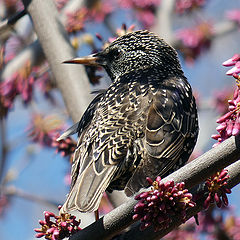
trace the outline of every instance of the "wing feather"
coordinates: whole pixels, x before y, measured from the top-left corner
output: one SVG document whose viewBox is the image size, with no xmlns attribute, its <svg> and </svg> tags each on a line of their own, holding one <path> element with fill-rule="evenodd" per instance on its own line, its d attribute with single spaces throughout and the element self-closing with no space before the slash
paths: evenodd
<svg viewBox="0 0 240 240">
<path fill-rule="evenodd" d="M 193 129 L 198 133 L 197 116 L 195 109 L 195 102 L 191 92 L 190 85 L 188 88 L 189 92 L 186 93 L 186 88 L 174 88 L 171 86 L 165 86 L 165 89 L 157 91 L 149 108 L 146 128 L 145 143 L 146 154 L 145 159 L 138 167 L 129 181 L 125 189 L 125 193 L 129 196 L 138 191 L 142 187 L 146 187 L 147 185 L 146 176 L 154 179 L 157 175 L 163 177 L 169 174 L 177 165 L 182 166 L 187 160 L 191 153 L 192 152 L 185 153 L 184 147 L 186 143 L 193 145 L 195 145 L 196 135 L 192 135 Z M 179 79 L 180 84 L 175 84 L 179 86 L 185 86 L 187 83 L 183 80 Z M 170 85 L 171 81 L 168 80 Z"/>
<path fill-rule="evenodd" d="M 86 128 L 82 133 L 79 140 L 78 147 L 75 152 L 72 168 L 72 181 L 70 193 L 61 211 L 67 211 L 71 209 L 77 209 L 82 212 L 89 211 L 97 210 L 102 195 L 121 166 L 125 159 L 129 148 L 131 146 L 133 139 L 137 137 L 137 129 L 133 128 L 134 123 L 137 122 L 146 110 L 146 107 L 142 106 L 142 102 L 137 106 L 135 106 L 136 102 L 131 101 L 134 97 L 129 94 L 129 84 L 124 84 L 115 89 L 117 92 L 112 93 L 111 88 L 109 89 L 100 100 L 91 119 Z"/>
</svg>

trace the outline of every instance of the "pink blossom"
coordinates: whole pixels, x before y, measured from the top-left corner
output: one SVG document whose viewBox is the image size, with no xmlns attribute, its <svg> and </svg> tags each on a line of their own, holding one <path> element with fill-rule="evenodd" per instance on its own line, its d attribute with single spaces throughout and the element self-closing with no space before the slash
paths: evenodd
<svg viewBox="0 0 240 240">
<path fill-rule="evenodd" d="M 235 72 L 235 74 L 239 74 L 240 72 L 240 61 L 239 61 L 237 62 L 236 62 L 234 67 L 226 72 L 227 75 L 233 75 Z"/>
<path fill-rule="evenodd" d="M 52 104 L 55 104 L 55 99 L 53 95 L 51 94 L 51 90 L 55 87 L 54 85 L 54 81 L 52 81 L 52 76 L 49 70 L 49 68 L 48 63 L 45 63 L 40 66 L 37 66 L 33 67 L 32 72 L 35 78 L 35 85 L 44 95 Z"/>
<path fill-rule="evenodd" d="M 227 218 L 225 224 L 225 229 L 231 238 L 231 239 L 238 240 L 240 239 L 240 219 L 239 217 L 231 216 Z"/>
<path fill-rule="evenodd" d="M 124 1 L 120 0 L 118 2 L 121 7 L 126 8 L 130 8 L 135 10 L 136 12 L 137 19 L 143 24 L 144 28 L 148 28 L 153 25 L 155 16 L 154 15 L 154 10 L 160 5 L 161 1 L 159 0 L 122 0 Z"/>
<path fill-rule="evenodd" d="M 200 42 L 203 37 L 201 32 L 200 31 L 196 31 L 192 29 L 181 29 L 183 30 L 179 30 L 176 36 L 177 36 L 177 38 L 181 40 L 185 46 L 192 48 L 196 48 L 200 43 Z"/>
<path fill-rule="evenodd" d="M 165 236 L 164 235 L 164 240 L 184 240 L 182 239 L 191 240 L 199 240 L 199 237 L 197 236 L 197 232 L 195 231 L 194 226 L 193 226 L 189 224 L 185 224 L 187 225 L 180 228 L 175 229 Z"/>
<path fill-rule="evenodd" d="M 68 156 L 74 153 L 77 143 L 70 137 L 65 138 L 67 139 L 63 139 L 59 141 L 57 141 L 57 140 L 60 135 L 58 132 L 52 139 L 52 143 L 51 145 L 52 147 L 56 147 L 56 153 L 60 153 L 63 157 Z"/>
<path fill-rule="evenodd" d="M 198 57 L 203 50 L 210 47 L 211 41 L 211 37 L 213 33 L 212 25 L 210 23 L 204 22 L 193 28 L 188 28 L 180 30 L 178 30 L 176 34 L 176 38 L 180 40 L 182 43 L 181 51 L 188 62 L 191 62 Z"/>
<path fill-rule="evenodd" d="M 186 12 L 188 12 L 198 8 L 202 7 L 206 4 L 206 0 L 177 0 L 176 2 L 176 6 L 175 11 L 180 14 L 182 14 Z"/>
<path fill-rule="evenodd" d="M 232 100 L 228 100 L 229 107 L 228 108 L 229 111 L 219 118 L 216 122 L 220 124 L 216 129 L 219 133 L 217 134 L 212 135 L 213 140 L 214 139 L 219 141 L 212 146 L 214 147 L 231 136 L 235 136 L 239 134 L 240 132 L 240 111 L 239 113 L 240 107 L 240 92 L 238 87 L 237 87 L 234 93 L 233 99 Z"/>
<path fill-rule="evenodd" d="M 20 39 L 18 38 L 20 37 L 18 37 L 14 35 L 15 36 L 12 36 L 7 40 L 5 44 L 4 61 L 6 63 L 14 58 L 17 54 L 21 48 L 22 47 L 22 43 Z"/>
<path fill-rule="evenodd" d="M 147 192 L 143 192 L 134 197 L 139 202 L 134 206 L 134 211 L 133 220 L 141 220 L 140 230 L 143 230 L 152 225 L 154 226 L 155 231 L 167 228 L 169 224 L 177 213 L 180 213 L 183 222 L 185 222 L 186 213 L 186 209 L 196 206 L 192 199 L 192 194 L 188 192 L 185 186 L 184 182 L 174 184 L 174 181 L 169 181 L 165 183 L 161 182 L 161 178 L 158 176 L 154 182 L 151 178 L 147 178 L 148 183 L 153 186 L 151 190 Z"/>
<path fill-rule="evenodd" d="M 239 82 L 240 80 L 240 76 L 238 75 L 240 72 L 240 54 L 234 54 L 234 56 L 233 57 L 229 59 L 222 63 L 224 64 L 221 65 L 226 66 L 233 66 L 233 67 L 225 73 L 228 75 L 232 75 L 236 80 L 238 87 L 240 86 Z"/>
<path fill-rule="evenodd" d="M 233 95 L 233 89 L 231 88 L 225 88 L 222 90 L 218 90 L 218 91 L 214 93 L 214 100 L 213 102 L 214 106 L 219 113 L 220 114 L 224 114 L 229 111 L 229 106 L 228 101 Z"/>
<path fill-rule="evenodd" d="M 137 15 L 137 19 L 143 24 L 144 28 L 149 28 L 153 25 L 155 20 L 155 16 L 153 12 L 151 12 L 153 11 L 149 9 L 149 10 L 147 9 L 143 11 L 138 11 Z"/>
<path fill-rule="evenodd" d="M 204 211 L 201 211 L 198 215 L 199 219 L 199 223 L 198 230 L 201 232 L 209 233 L 210 234 L 214 231 L 215 225 L 217 221 L 213 213 L 213 209 L 215 208 L 209 208 Z"/>
<path fill-rule="evenodd" d="M 75 33 L 84 29 L 84 24 L 87 18 L 88 10 L 85 8 L 83 7 L 79 9 L 72 13 L 67 13 L 67 19 L 66 30 L 70 33 Z"/>
<path fill-rule="evenodd" d="M 111 1 L 103 0 L 105 1 L 95 1 L 95 3 L 92 7 L 88 9 L 88 18 L 90 21 L 93 20 L 98 22 L 102 22 L 108 14 L 112 13 L 114 9 L 113 5 Z"/>
<path fill-rule="evenodd" d="M 27 129 L 28 133 L 28 135 L 32 140 L 32 141 L 40 143 L 42 145 L 48 146 L 52 146 L 52 144 L 54 140 L 56 135 L 64 129 L 64 124 L 63 122 L 58 116 L 54 115 L 44 116 L 41 114 L 34 114 L 31 121 L 30 125 Z"/>
<path fill-rule="evenodd" d="M 34 81 L 34 77 L 32 73 L 32 70 L 30 62 L 27 62 L 22 69 L 15 73 L 9 78 L 0 83 L 0 95 L 2 100 L 3 106 L 7 108 L 11 108 L 13 105 L 14 100 L 17 95 L 21 95 L 23 102 L 26 104 L 30 102 L 32 98 L 32 94 Z"/>
<path fill-rule="evenodd" d="M 229 180 L 228 170 L 224 169 L 220 171 L 219 171 L 215 174 L 206 180 L 206 185 L 208 189 L 209 193 L 204 203 L 204 208 L 206 209 L 209 207 L 210 203 L 216 202 L 216 205 L 220 208 L 222 205 L 223 204 L 226 206 L 228 206 L 228 199 L 226 194 L 230 194 L 231 192 L 231 190 L 230 189 L 226 187 L 227 183 L 228 178 Z"/>
<path fill-rule="evenodd" d="M 77 221 L 75 216 L 72 215 L 67 213 L 66 214 L 62 214 L 58 216 L 51 212 L 45 210 L 44 215 L 44 220 L 39 220 L 40 228 L 35 228 L 34 231 L 38 233 L 34 236 L 37 238 L 45 237 L 45 239 L 56 240 L 64 239 L 68 237 L 81 230 L 79 226 L 81 221 L 79 220 Z M 61 207 L 60 205 L 59 209 L 60 211 Z"/>
<path fill-rule="evenodd" d="M 235 55 L 231 58 L 223 62 L 222 65 L 227 67 L 230 66 L 234 66 L 239 60 L 240 62 L 240 54 L 233 54 Z"/>
<path fill-rule="evenodd" d="M 146 8 L 154 6 L 158 6 L 160 4 L 161 0 L 120 0 L 118 1 L 120 6 L 126 8 L 135 8 L 137 7 L 142 8 Z"/>
<path fill-rule="evenodd" d="M 240 24 L 240 9 L 235 9 L 230 11 L 229 10 L 226 14 L 226 17 L 230 20 L 234 21 L 238 24 Z"/>
</svg>

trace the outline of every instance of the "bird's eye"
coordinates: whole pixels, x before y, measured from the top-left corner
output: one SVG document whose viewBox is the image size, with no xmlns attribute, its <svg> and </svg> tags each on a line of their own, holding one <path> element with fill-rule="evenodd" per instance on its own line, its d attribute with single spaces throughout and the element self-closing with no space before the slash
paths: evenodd
<svg viewBox="0 0 240 240">
<path fill-rule="evenodd" d="M 109 52 L 109 55 L 110 61 L 115 60 L 119 58 L 121 54 L 121 50 L 119 49 L 113 49 L 113 50 Z"/>
</svg>

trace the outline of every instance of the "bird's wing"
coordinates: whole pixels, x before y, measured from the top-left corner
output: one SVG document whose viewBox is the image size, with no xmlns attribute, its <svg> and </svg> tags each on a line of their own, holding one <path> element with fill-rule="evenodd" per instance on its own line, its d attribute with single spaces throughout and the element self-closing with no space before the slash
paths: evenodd
<svg viewBox="0 0 240 240">
<path fill-rule="evenodd" d="M 97 105 L 99 101 L 105 92 L 107 90 L 102 90 L 98 91 L 91 92 L 93 93 L 97 93 L 97 94 L 91 102 L 86 110 L 83 115 L 80 121 L 76 123 L 65 131 L 57 140 L 58 141 L 59 141 L 77 133 L 79 134 L 77 135 L 81 135 L 84 130 L 88 127 L 89 123 L 90 123 L 94 113 Z"/>
<path fill-rule="evenodd" d="M 103 193 L 111 181 L 119 167 L 124 160 L 130 145 L 131 145 L 139 130 L 134 129 L 134 124 L 140 119 L 143 114 L 144 108 L 142 105 L 145 101 L 140 101 L 136 96 L 141 92 L 139 87 L 133 91 L 129 91 L 129 84 L 124 84 L 115 86 L 113 85 L 100 101 L 91 120 L 91 123 L 81 135 L 79 144 L 74 155 L 74 162 L 72 168 L 72 185 L 70 193 L 62 209 L 66 211 L 73 209 L 77 209 L 84 212 L 87 211 L 93 211 L 97 209 Z"/>
<path fill-rule="evenodd" d="M 140 163 L 140 164 L 129 181 L 125 189 L 126 194 L 129 196 L 135 193 L 142 187 L 146 187 L 147 185 L 146 176 L 155 179 L 157 175 L 163 177 L 169 174 L 171 169 L 173 171 L 182 166 L 186 162 L 192 151 L 196 141 L 196 136 L 193 132 L 198 132 L 196 109 L 195 102 L 189 85 L 185 82 L 179 80 L 179 88 L 175 89 L 171 87 L 166 87 L 160 90 L 156 93 L 150 106 L 148 112 L 145 140 L 146 159 Z"/>
</svg>

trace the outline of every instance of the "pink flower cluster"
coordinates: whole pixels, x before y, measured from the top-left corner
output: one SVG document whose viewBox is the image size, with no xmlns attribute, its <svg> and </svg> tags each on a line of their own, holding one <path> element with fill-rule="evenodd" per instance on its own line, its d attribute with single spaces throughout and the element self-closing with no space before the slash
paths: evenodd
<svg viewBox="0 0 240 240">
<path fill-rule="evenodd" d="M 31 141 L 37 142 L 45 146 L 52 146 L 53 139 L 55 139 L 56 135 L 61 131 L 63 131 L 64 125 L 62 120 L 56 116 L 55 115 L 45 116 L 41 115 L 43 114 L 34 114 L 32 117 L 31 123 L 29 127 L 27 128 L 28 134 L 28 136 L 33 140 Z"/>
<path fill-rule="evenodd" d="M 51 146 L 57 148 L 56 151 L 56 153 L 60 153 L 63 157 L 71 155 L 73 153 L 74 153 L 76 146 L 77 143 L 70 137 L 68 137 L 59 141 L 57 141 L 57 138 L 61 135 L 59 134 L 55 134 L 57 135 L 53 137 Z"/>
<path fill-rule="evenodd" d="M 239 25 L 240 25 L 240 9 L 236 9 L 229 11 L 226 13 L 226 17 L 230 20 L 234 21 L 235 22 Z"/>
<path fill-rule="evenodd" d="M 175 215 L 180 213 L 183 222 L 185 222 L 186 213 L 186 209 L 190 207 L 194 207 L 195 203 L 191 200 L 192 196 L 185 187 L 184 182 L 180 183 L 174 184 L 174 181 L 169 181 L 165 183 L 161 182 L 161 177 L 158 176 L 154 182 L 149 178 L 146 180 L 154 187 L 150 191 L 139 194 L 135 198 L 139 202 L 134 206 L 134 211 L 133 220 L 141 220 L 140 230 L 143 230 L 152 225 L 154 226 L 154 230 L 158 231 L 167 227 L 171 223 L 172 219 Z"/>
<path fill-rule="evenodd" d="M 36 87 L 38 87 L 40 91 L 44 94 L 44 96 L 50 100 L 51 100 L 52 103 L 54 103 L 54 99 L 52 95 L 51 97 L 51 90 L 55 87 L 54 85 L 54 81 L 51 81 L 51 75 L 48 70 L 46 70 L 46 68 L 49 69 L 46 63 L 45 68 L 45 69 L 42 69 L 38 67 L 34 67 L 33 70 L 34 73 L 33 73 L 36 77 Z"/>
<path fill-rule="evenodd" d="M 209 48 L 211 43 L 211 39 L 213 32 L 212 26 L 209 22 L 204 22 L 193 28 L 188 28 L 180 30 L 178 30 L 176 34 L 176 38 L 180 40 L 183 46 L 180 49 L 187 61 L 191 63 L 194 60 L 198 57 L 203 50 Z"/>
<path fill-rule="evenodd" d="M 184 14 L 182 13 L 193 11 L 191 10 L 197 9 L 204 6 L 206 4 L 206 0 L 177 0 L 176 2 L 176 6 L 175 11 L 180 14 Z"/>
<path fill-rule="evenodd" d="M 159 0 L 118 0 L 119 5 L 124 8 L 134 9 L 136 12 L 138 20 L 143 24 L 144 28 L 148 28 L 152 26 L 154 23 L 155 16 L 154 13 L 155 9 L 160 5 L 161 1 Z"/>
<path fill-rule="evenodd" d="M 67 19 L 66 30 L 70 33 L 75 33 L 84 29 L 84 24 L 87 18 L 88 11 L 87 8 L 82 7 L 82 8 L 79 9 L 72 13 L 67 13 Z"/>
<path fill-rule="evenodd" d="M 107 0 L 103 0 L 101 1 L 95 1 L 95 2 L 92 7 L 88 9 L 88 18 L 89 20 L 93 20 L 99 22 L 100 22 L 104 21 L 105 17 L 109 14 L 113 12 L 114 8 L 112 2 Z"/>
<path fill-rule="evenodd" d="M 33 230 L 38 233 L 34 236 L 37 238 L 45 237 L 45 239 L 56 240 L 64 239 L 64 238 L 68 237 L 81 230 L 82 229 L 78 226 L 80 225 L 80 220 L 78 221 L 77 222 L 76 217 L 67 213 L 65 214 L 61 214 L 61 216 L 58 216 L 51 212 L 45 210 L 44 215 L 45 220 L 39 220 L 39 224 L 41 225 L 41 228 L 37 228 Z"/>
<path fill-rule="evenodd" d="M 206 180 L 206 185 L 208 189 L 209 193 L 204 203 L 204 207 L 206 210 L 209 206 L 211 202 L 212 203 L 215 201 L 218 207 L 220 208 L 222 205 L 223 204 L 226 206 L 228 206 L 228 199 L 226 194 L 230 194 L 231 193 L 231 189 L 229 189 L 226 187 L 227 183 L 227 181 L 229 178 L 228 171 L 225 169 L 223 169 L 212 176 Z"/>
<path fill-rule="evenodd" d="M 213 140 L 214 139 L 219 141 L 213 145 L 213 147 L 217 145 L 231 136 L 235 136 L 239 134 L 240 132 L 240 91 L 239 87 L 240 85 L 239 80 L 240 82 L 240 76 L 238 75 L 240 72 L 240 54 L 235 54 L 232 58 L 228 60 L 223 63 L 224 66 L 234 66 L 233 68 L 226 72 L 227 75 L 232 75 L 235 79 L 236 77 L 237 87 L 234 92 L 233 98 L 232 100 L 228 100 L 228 105 L 229 103 L 228 110 L 230 110 L 216 121 L 216 122 L 220 124 L 216 129 L 219 133 L 217 134 L 212 135 Z"/>
<path fill-rule="evenodd" d="M 214 93 L 214 106 L 218 112 L 220 114 L 224 114 L 228 112 L 228 101 L 233 95 L 233 88 L 231 87 L 229 88 L 224 88 L 223 90 L 219 90 Z"/>
<path fill-rule="evenodd" d="M 222 63 L 222 65 L 227 67 L 232 66 L 234 66 L 231 69 L 226 72 L 227 75 L 231 75 L 235 77 L 236 79 L 236 75 L 240 73 L 240 54 L 233 54 L 235 55 L 231 58 Z"/>
<path fill-rule="evenodd" d="M 233 100 L 228 100 L 229 106 L 229 112 L 228 112 L 218 119 L 217 120 L 216 122 L 220 124 L 216 129 L 219 133 L 217 134 L 212 135 L 213 140 L 214 139 L 219 141 L 212 146 L 214 147 L 230 137 L 238 135 L 240 131 L 240 91 L 238 87 L 237 87 L 234 93 Z"/>
<path fill-rule="evenodd" d="M 147 8 L 153 6 L 158 6 L 160 4 L 161 0 L 119 0 L 119 5 L 125 8 L 137 8 L 135 7 L 142 8 Z"/>
<path fill-rule="evenodd" d="M 75 33 L 84 30 L 84 28 L 85 22 L 89 20 L 92 21 L 102 22 L 108 14 L 110 14 L 113 10 L 113 6 L 111 2 L 109 1 L 95 1 L 93 5 L 89 8 L 83 7 L 79 9 L 72 13 L 67 13 L 67 19 L 66 30 L 70 33 Z"/>
<path fill-rule="evenodd" d="M 32 94 L 34 81 L 34 77 L 32 73 L 32 68 L 30 62 L 27 62 L 22 69 L 12 75 L 11 77 L 0 83 L 0 96 L 2 100 L 3 106 L 7 108 L 11 108 L 13 104 L 14 100 L 17 95 L 21 95 L 22 99 L 24 103 L 29 103 L 32 98 Z"/>
<path fill-rule="evenodd" d="M 177 228 L 172 231 L 163 238 L 165 240 L 184 240 L 182 239 L 189 240 L 200 240 L 197 235 L 197 232 L 195 228 L 195 223 L 192 223 L 183 225 L 179 228 Z"/>
<path fill-rule="evenodd" d="M 227 231 L 231 238 L 231 239 L 235 240 L 239 240 L 240 238 L 240 218 L 238 217 L 231 216 L 226 220 L 225 227 L 225 231 Z"/>
<path fill-rule="evenodd" d="M 4 50 L 4 62 L 5 64 L 14 58 L 23 46 L 23 43 L 21 38 L 17 36 L 14 35 L 9 38 L 8 39 L 5 43 Z"/>
</svg>

